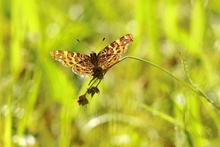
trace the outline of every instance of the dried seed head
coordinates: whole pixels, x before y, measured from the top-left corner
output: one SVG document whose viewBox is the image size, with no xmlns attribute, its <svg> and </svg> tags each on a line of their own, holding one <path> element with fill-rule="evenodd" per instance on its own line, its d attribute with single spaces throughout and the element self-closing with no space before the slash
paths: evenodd
<svg viewBox="0 0 220 147">
<path fill-rule="evenodd" d="M 88 89 L 87 92 L 89 95 L 90 93 L 92 98 L 93 97 L 95 93 L 99 93 L 100 92 L 98 88 L 96 87 L 92 87 Z"/>
<path fill-rule="evenodd" d="M 89 103 L 87 99 L 85 94 L 83 95 L 82 95 L 78 98 L 77 102 L 78 104 L 83 106 L 88 104 Z"/>
</svg>

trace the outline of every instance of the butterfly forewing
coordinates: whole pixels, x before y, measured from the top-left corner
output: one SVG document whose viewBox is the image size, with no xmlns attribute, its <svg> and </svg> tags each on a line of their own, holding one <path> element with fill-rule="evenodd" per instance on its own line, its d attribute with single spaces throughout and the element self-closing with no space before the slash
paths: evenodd
<svg viewBox="0 0 220 147">
<path fill-rule="evenodd" d="M 50 53 L 53 58 L 54 59 L 60 62 L 64 65 L 67 66 L 72 67 L 72 71 L 77 74 L 82 75 L 92 75 L 93 73 L 92 68 L 93 70 L 94 66 L 91 62 L 90 56 L 83 54 L 78 53 L 69 51 L 54 50 L 50 52 Z"/>
<path fill-rule="evenodd" d="M 127 50 L 127 46 L 133 41 L 133 37 L 132 34 L 126 34 L 117 40 L 112 42 L 111 44 L 107 46 L 102 50 L 99 52 L 98 57 L 99 65 L 103 70 L 107 70 L 109 68 L 119 60 L 121 56 L 121 54 L 125 53 Z"/>
</svg>

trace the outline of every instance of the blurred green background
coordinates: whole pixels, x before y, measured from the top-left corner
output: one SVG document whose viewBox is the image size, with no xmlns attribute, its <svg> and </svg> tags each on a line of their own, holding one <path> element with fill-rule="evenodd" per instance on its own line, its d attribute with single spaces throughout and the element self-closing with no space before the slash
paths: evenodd
<svg viewBox="0 0 220 147">
<path fill-rule="evenodd" d="M 97 0 L 82 1 L 78 0 L 0 0 L 0 6 L 0 118 L 0 146 L 9 147 L 13 146 L 46 147 L 105 146 L 131 146 L 152 147 L 156 146 L 173 147 L 192 146 L 199 147 L 208 146 L 212 147 L 220 146 L 220 110 L 212 104 L 219 106 L 220 100 L 220 2 L 216 0 L 131 0 L 111 0 L 107 1 Z M 209 103 L 206 99 L 162 71 L 150 65 L 143 62 L 127 59 L 110 69 L 99 86 L 100 93 L 89 99 L 89 103 L 86 107 L 78 106 L 76 99 L 86 91 L 90 78 L 81 78 L 73 73 L 70 68 L 65 67 L 51 58 L 49 52 L 53 50 L 68 50 L 88 54 L 92 51 L 98 52 L 107 45 L 127 33 L 132 33 L 135 41 L 129 45 L 128 51 L 123 55 L 131 55 L 148 60 L 166 69 L 189 84 L 188 73 L 195 86 L 201 89 L 213 103 Z M 187 69 L 185 72 L 181 63 L 180 52 L 185 62 Z M 104 36 L 106 40 L 96 49 Z M 79 39 L 83 43 L 78 43 L 75 39 Z"/>
</svg>

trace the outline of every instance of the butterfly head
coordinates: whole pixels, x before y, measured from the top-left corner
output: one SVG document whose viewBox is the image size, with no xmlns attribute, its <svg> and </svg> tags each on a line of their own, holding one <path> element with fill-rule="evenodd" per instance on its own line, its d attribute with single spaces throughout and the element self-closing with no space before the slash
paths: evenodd
<svg viewBox="0 0 220 147">
<path fill-rule="evenodd" d="M 90 53 L 91 63 L 96 67 L 98 67 L 98 57 L 96 53 L 95 52 L 91 52 L 93 53 Z"/>
</svg>

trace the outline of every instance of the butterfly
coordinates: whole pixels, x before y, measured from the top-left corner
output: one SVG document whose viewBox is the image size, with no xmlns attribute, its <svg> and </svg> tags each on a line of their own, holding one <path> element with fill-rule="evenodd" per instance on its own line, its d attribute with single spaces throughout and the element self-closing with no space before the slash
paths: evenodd
<svg viewBox="0 0 220 147">
<path fill-rule="evenodd" d="M 69 51 L 53 50 L 49 53 L 52 57 L 52 58 L 60 62 L 64 65 L 68 67 L 72 67 L 72 70 L 75 74 L 83 76 L 87 75 L 91 75 L 95 78 L 102 79 L 104 75 L 107 71 L 110 68 L 117 62 L 118 62 L 121 57 L 121 54 L 125 53 L 127 50 L 128 45 L 133 41 L 133 35 L 131 34 L 127 34 L 114 41 L 103 49 L 97 54 L 94 52 L 90 53 L 90 55 L 83 54 L 75 52 Z"/>
</svg>

